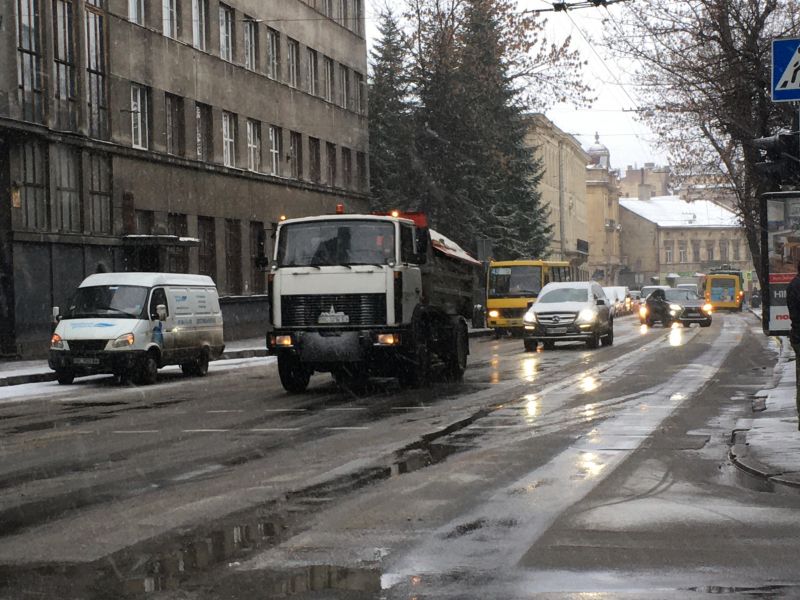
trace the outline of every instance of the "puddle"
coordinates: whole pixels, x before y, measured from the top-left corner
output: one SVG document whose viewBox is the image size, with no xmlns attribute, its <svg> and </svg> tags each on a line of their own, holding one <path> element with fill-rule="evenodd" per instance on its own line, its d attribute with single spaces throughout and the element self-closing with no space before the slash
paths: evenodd
<svg viewBox="0 0 800 600">
<path fill-rule="evenodd" d="M 103 420 L 111 418 L 111 416 L 105 415 L 86 415 L 60 420 L 62 419 L 27 424 L 18 426 L 6 431 L 10 434 L 18 434 L 38 431 L 62 429 L 56 426 L 68 427 L 81 424 Z"/>
<path fill-rule="evenodd" d="M 793 598 L 796 591 L 797 586 L 785 585 L 766 585 L 768 586 L 750 587 L 718 586 L 702 586 L 686 588 L 686 591 L 698 593 L 715 594 L 744 594 L 755 597 L 763 596 L 769 598 L 774 598 L 780 596 L 788 596 L 791 589 Z"/>
</svg>

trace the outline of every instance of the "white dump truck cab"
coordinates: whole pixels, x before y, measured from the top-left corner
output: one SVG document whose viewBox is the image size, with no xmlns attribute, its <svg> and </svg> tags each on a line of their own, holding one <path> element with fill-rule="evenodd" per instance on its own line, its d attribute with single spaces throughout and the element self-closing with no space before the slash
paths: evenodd
<svg viewBox="0 0 800 600">
<path fill-rule="evenodd" d="M 268 279 L 271 302 L 271 324 L 267 337 L 268 350 L 277 355 L 281 380 L 288 392 L 301 392 L 306 388 L 313 371 L 331 372 L 340 383 L 370 375 L 396 376 L 409 385 L 422 385 L 428 380 L 432 360 L 442 359 L 450 376 L 462 377 L 468 352 L 467 318 L 470 314 L 474 270 L 481 264 L 449 240 L 429 230 L 424 215 L 415 213 L 389 215 L 328 215 L 283 221 L 277 229 L 274 255 Z"/>
</svg>

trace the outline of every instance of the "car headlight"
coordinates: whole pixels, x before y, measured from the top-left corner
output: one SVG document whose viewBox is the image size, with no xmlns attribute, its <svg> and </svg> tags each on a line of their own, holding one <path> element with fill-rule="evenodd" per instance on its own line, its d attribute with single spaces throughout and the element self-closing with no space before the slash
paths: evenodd
<svg viewBox="0 0 800 600">
<path fill-rule="evenodd" d="M 579 322 L 590 323 L 594 321 L 597 317 L 597 313 L 594 309 L 586 308 L 580 311 L 577 319 Z"/>
<path fill-rule="evenodd" d="M 115 339 L 112 343 L 112 348 L 127 348 L 134 345 L 135 337 L 133 333 L 127 333 Z"/>
<path fill-rule="evenodd" d="M 675 304 L 670 304 L 669 306 L 670 310 L 674 311 L 679 312 L 683 310 L 683 308 L 681 305 Z"/>
<path fill-rule="evenodd" d="M 535 324 L 537 321 L 536 314 L 532 311 L 528 311 L 530 312 L 526 312 L 523 318 L 523 322 L 526 323 L 531 324 Z"/>
<path fill-rule="evenodd" d="M 53 334 L 51 338 L 51 349 L 63 350 L 65 349 L 65 345 L 64 341 L 59 334 Z"/>
<path fill-rule="evenodd" d="M 713 305 L 709 303 L 706 303 L 702 308 L 703 311 L 709 314 L 711 314 L 713 310 Z"/>
<path fill-rule="evenodd" d="M 497 310 L 490 310 L 488 314 L 490 318 L 498 318 L 500 315 L 499 311 Z"/>
<path fill-rule="evenodd" d="M 647 316 L 648 310 L 648 309 L 646 305 L 641 305 L 639 309 L 639 311 L 640 317 L 644 318 Z"/>
</svg>

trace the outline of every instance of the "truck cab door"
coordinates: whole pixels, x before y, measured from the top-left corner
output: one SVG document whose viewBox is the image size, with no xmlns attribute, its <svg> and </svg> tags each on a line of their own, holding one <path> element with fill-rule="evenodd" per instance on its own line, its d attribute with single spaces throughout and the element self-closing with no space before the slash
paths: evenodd
<svg viewBox="0 0 800 600">
<path fill-rule="evenodd" d="M 422 292 L 422 285 L 421 270 L 416 263 L 419 256 L 415 242 L 414 228 L 408 225 L 400 224 L 400 269 L 402 280 L 402 292 L 400 301 L 402 308 L 401 317 L 398 323 L 410 323 L 414 310 L 419 303 Z"/>
</svg>

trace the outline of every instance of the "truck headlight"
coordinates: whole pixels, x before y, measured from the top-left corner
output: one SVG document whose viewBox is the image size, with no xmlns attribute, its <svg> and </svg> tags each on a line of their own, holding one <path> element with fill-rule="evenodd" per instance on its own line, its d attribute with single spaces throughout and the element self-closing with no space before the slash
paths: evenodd
<svg viewBox="0 0 800 600">
<path fill-rule="evenodd" d="M 537 321 L 536 315 L 533 311 L 529 311 L 527 312 L 526 312 L 523 318 L 523 322 L 529 324 L 535 324 Z"/>
<path fill-rule="evenodd" d="M 65 345 L 64 341 L 59 334 L 53 334 L 51 338 L 51 349 L 61 350 L 65 350 Z"/>
<path fill-rule="evenodd" d="M 118 349 L 119 348 L 127 348 L 134 345 L 135 341 L 135 337 L 133 333 L 127 333 L 115 339 L 112 343 L 112 348 Z"/>
<path fill-rule="evenodd" d="M 586 308 L 580 311 L 577 318 L 577 322 L 590 323 L 595 321 L 597 317 L 597 313 L 594 309 Z"/>
<path fill-rule="evenodd" d="M 281 347 L 293 347 L 293 342 L 291 335 L 279 335 L 275 337 L 275 345 Z"/>
<path fill-rule="evenodd" d="M 397 334 L 388 333 L 390 334 L 379 334 L 377 337 L 377 345 L 386 346 L 392 346 L 400 344 L 400 336 Z"/>
<path fill-rule="evenodd" d="M 490 310 L 488 314 L 489 317 L 492 318 L 497 318 L 501 315 L 500 314 L 498 310 Z"/>
</svg>

